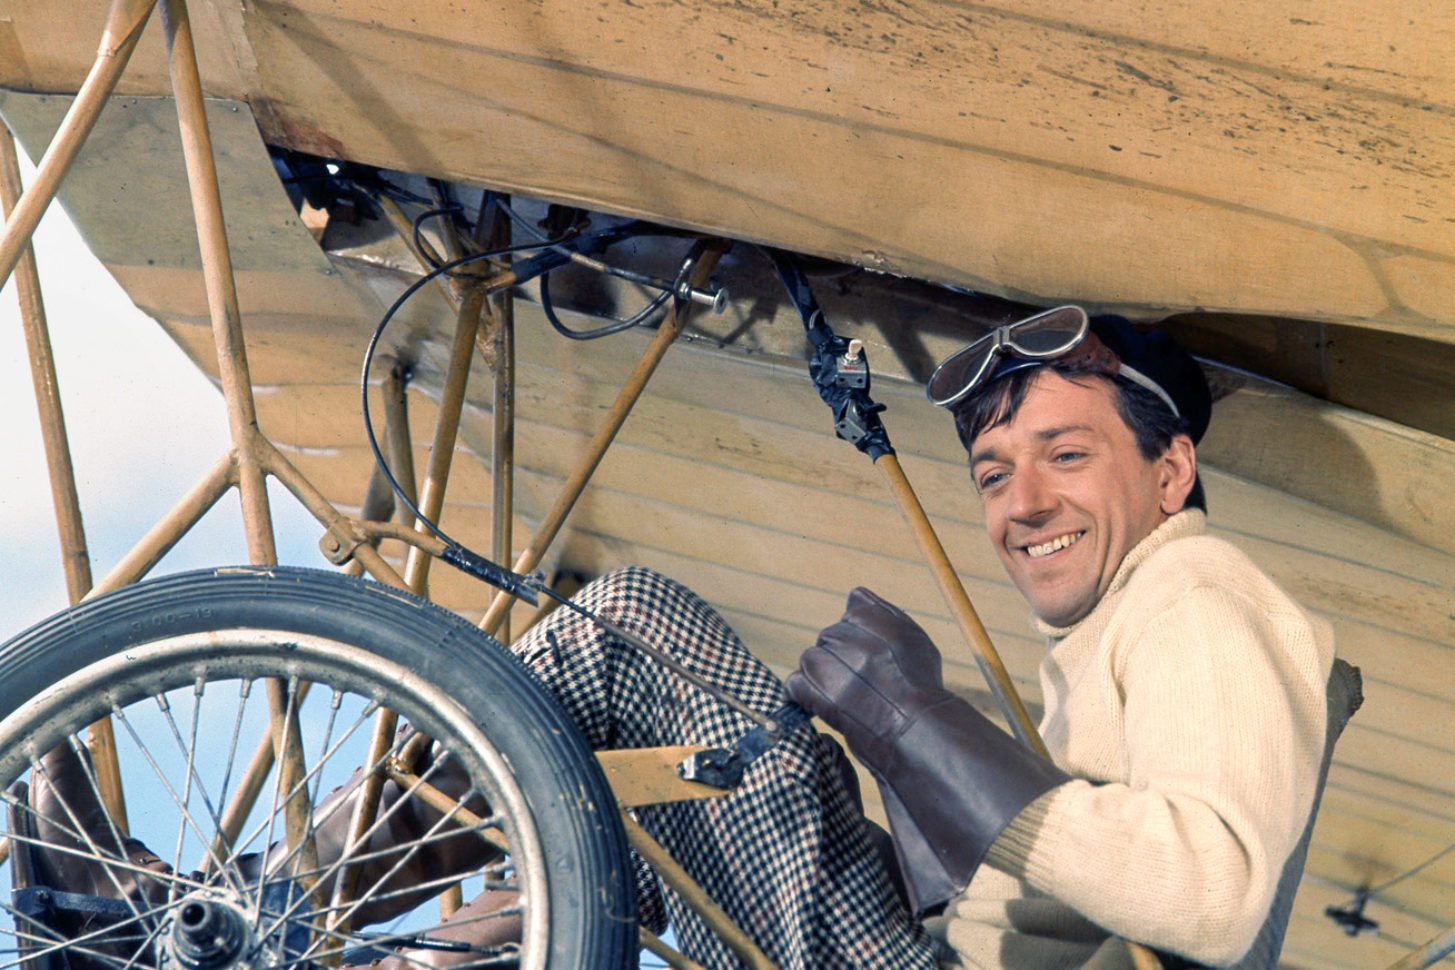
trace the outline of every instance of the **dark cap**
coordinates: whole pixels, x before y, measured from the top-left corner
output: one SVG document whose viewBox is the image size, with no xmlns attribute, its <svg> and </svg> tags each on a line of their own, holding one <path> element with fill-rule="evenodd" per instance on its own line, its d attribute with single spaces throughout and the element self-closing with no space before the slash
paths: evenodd
<svg viewBox="0 0 1455 970">
<path fill-rule="evenodd" d="M 1200 442 L 1210 421 L 1212 403 L 1210 390 L 1201 367 L 1166 331 L 1158 329 L 1144 333 L 1134 328 L 1128 320 L 1118 315 L 1100 315 L 1091 318 L 1090 329 L 1120 360 L 1124 375 L 1129 369 L 1156 386 L 1148 389 L 1161 392 L 1158 396 L 1170 399 L 1179 415 L 1187 422 L 1189 435 L 1194 443 Z M 1127 374 L 1136 383 L 1144 383 Z"/>
</svg>

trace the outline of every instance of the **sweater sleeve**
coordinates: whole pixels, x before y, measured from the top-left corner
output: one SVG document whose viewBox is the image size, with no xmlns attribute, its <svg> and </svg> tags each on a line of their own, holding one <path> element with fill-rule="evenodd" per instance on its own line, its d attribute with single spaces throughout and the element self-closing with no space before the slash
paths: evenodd
<svg viewBox="0 0 1455 970">
<path fill-rule="evenodd" d="M 1046 793 L 1015 819 L 992 848 L 990 861 L 1114 933 L 1212 965 L 1234 964 L 1251 946 L 1268 914 L 1285 861 L 1300 838 L 1312 806 L 1324 740 L 1324 673 L 1313 631 L 1298 608 L 1244 595 L 1225 584 L 1184 588 L 1159 613 L 1137 618 L 1137 634 L 1110 658 L 1106 676 L 1120 695 L 1126 781 L 1100 784 L 1079 779 Z"/>
</svg>

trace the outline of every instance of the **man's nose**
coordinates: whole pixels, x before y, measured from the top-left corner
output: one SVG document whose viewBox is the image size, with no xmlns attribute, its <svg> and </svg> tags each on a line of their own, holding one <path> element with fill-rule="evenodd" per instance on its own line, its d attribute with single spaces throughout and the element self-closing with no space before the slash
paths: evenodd
<svg viewBox="0 0 1455 970">
<path fill-rule="evenodd" d="M 1008 514 L 1014 520 L 1024 522 L 1037 522 L 1055 509 L 1055 496 L 1044 475 L 1033 466 L 1019 469 L 1011 476 Z"/>
</svg>

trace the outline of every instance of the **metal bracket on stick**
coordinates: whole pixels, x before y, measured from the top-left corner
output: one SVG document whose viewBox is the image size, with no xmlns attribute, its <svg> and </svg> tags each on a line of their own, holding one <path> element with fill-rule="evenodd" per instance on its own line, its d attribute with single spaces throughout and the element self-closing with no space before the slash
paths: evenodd
<svg viewBox="0 0 1455 970">
<path fill-rule="evenodd" d="M 903 472 L 878 415 L 885 407 L 869 398 L 870 375 L 867 357 L 859 341 L 845 339 L 832 331 L 800 267 L 789 254 L 775 250 L 767 251 L 801 318 L 814 349 L 810 361 L 810 373 L 817 391 L 834 415 L 836 433 L 868 455 L 884 477 L 956 621 L 970 645 L 977 664 L 1001 712 L 1016 737 L 1043 757 L 1050 756 L 916 495 Z"/>
</svg>

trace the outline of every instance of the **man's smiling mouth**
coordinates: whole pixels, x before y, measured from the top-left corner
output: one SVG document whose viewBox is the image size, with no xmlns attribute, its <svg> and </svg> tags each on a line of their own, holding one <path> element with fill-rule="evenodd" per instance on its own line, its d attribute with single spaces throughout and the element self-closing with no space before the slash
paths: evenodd
<svg viewBox="0 0 1455 970">
<path fill-rule="evenodd" d="M 1033 559 L 1045 556 L 1071 545 L 1080 539 L 1086 533 L 1082 531 L 1062 535 L 1043 543 L 1023 547 L 1028 556 Z"/>
</svg>

